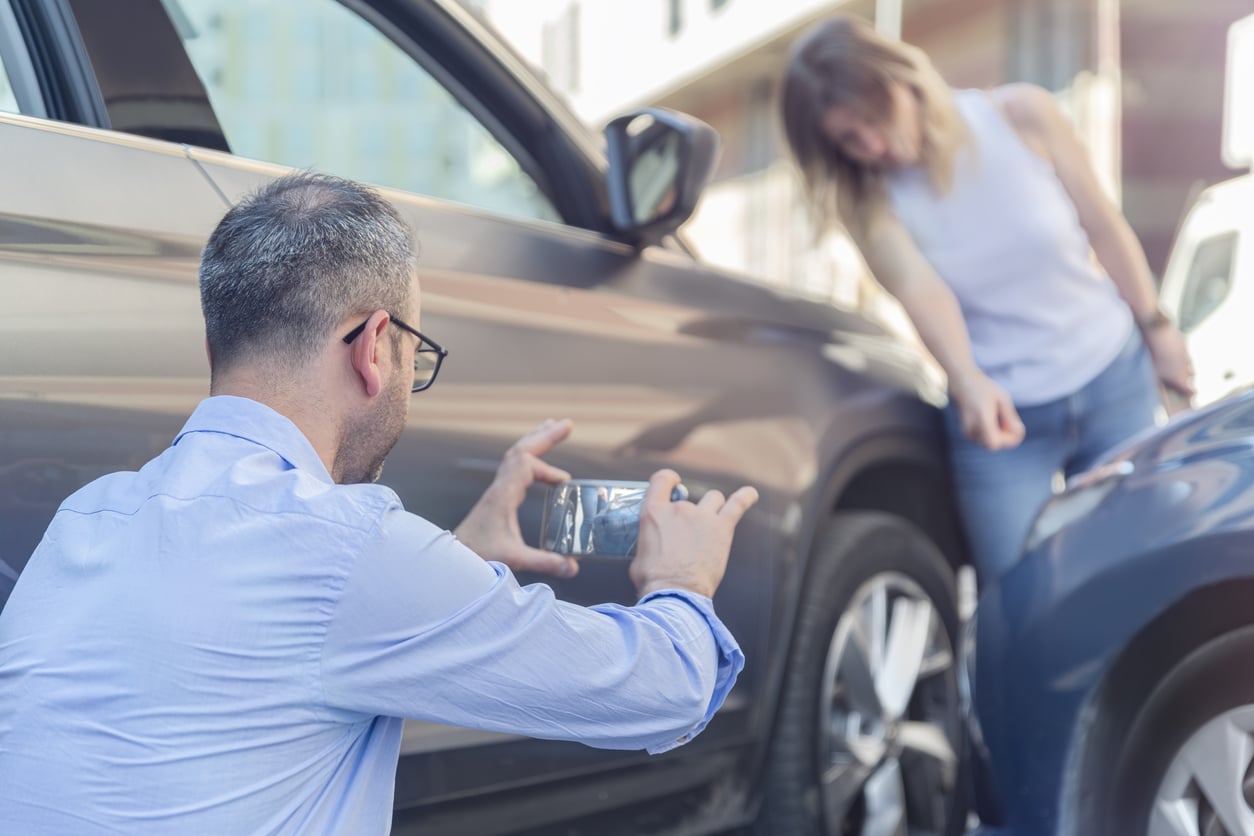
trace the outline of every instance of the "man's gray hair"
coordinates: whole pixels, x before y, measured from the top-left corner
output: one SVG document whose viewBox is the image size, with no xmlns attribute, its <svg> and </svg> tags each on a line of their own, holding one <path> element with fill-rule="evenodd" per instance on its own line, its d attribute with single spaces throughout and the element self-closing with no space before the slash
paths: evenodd
<svg viewBox="0 0 1254 836">
<path fill-rule="evenodd" d="M 202 255 L 199 277 L 203 313 L 214 375 L 247 358 L 294 370 L 314 358 L 334 328 L 348 315 L 382 309 L 402 317 L 408 310 L 413 263 L 412 232 L 391 205 L 371 189 L 346 179 L 303 172 L 281 177 L 245 198 L 228 212 L 211 235 Z"/>
</svg>

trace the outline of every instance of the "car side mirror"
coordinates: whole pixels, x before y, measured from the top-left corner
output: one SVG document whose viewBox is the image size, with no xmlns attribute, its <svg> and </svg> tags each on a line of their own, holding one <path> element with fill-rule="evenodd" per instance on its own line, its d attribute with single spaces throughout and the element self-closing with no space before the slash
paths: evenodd
<svg viewBox="0 0 1254 836">
<path fill-rule="evenodd" d="M 674 231 L 692 215 L 704 189 L 711 179 L 720 149 L 719 135 L 712 127 L 693 117 L 663 108 L 651 107 L 634 111 L 614 119 L 605 128 L 609 161 L 608 181 L 612 222 L 616 229 L 638 245 L 654 244 Z"/>
</svg>

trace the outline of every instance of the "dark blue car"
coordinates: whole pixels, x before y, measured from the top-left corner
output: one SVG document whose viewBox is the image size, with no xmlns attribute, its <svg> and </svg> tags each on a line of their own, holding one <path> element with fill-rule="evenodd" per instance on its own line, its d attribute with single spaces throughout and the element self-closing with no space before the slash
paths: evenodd
<svg viewBox="0 0 1254 836">
<path fill-rule="evenodd" d="M 1247 390 L 1129 442 L 1093 470 L 1076 478 L 1041 511 L 1020 564 L 984 591 L 964 639 L 964 674 L 977 759 L 975 783 L 983 836 L 1058 834 L 1082 836 L 1236 836 L 1254 833 L 1254 477 L 1254 390 Z"/>
</svg>

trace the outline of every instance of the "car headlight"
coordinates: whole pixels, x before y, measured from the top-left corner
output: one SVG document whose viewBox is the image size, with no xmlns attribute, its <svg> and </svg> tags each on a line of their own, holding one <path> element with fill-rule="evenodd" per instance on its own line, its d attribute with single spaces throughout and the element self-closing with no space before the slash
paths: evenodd
<svg viewBox="0 0 1254 836">
<path fill-rule="evenodd" d="M 1118 460 L 1079 474 L 1070 481 L 1064 491 L 1048 501 L 1037 516 L 1026 541 L 1025 550 L 1031 551 L 1066 527 L 1088 515 L 1134 470 L 1133 462 L 1126 460 Z"/>
</svg>

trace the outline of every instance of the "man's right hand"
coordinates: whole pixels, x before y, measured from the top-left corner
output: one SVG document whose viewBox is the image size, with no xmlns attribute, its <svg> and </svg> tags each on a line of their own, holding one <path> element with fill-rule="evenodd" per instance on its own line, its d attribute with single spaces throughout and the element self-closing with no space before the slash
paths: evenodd
<svg viewBox="0 0 1254 836">
<path fill-rule="evenodd" d="M 992 451 L 1017 447 L 1024 439 L 1025 428 L 1008 393 L 980 371 L 974 371 L 962 380 L 950 380 L 950 395 L 958 407 L 963 431 L 966 437 Z"/>
<path fill-rule="evenodd" d="M 748 509 L 758 501 L 758 493 L 753 487 L 742 487 L 726 499 L 720 491 L 709 491 L 697 502 L 671 501 L 672 490 L 680 484 L 680 475 L 667 468 L 652 475 L 641 509 L 637 555 L 631 563 L 629 574 L 641 598 L 660 589 L 682 589 L 712 598 L 723 577 L 728 560 L 735 527 Z"/>
</svg>

